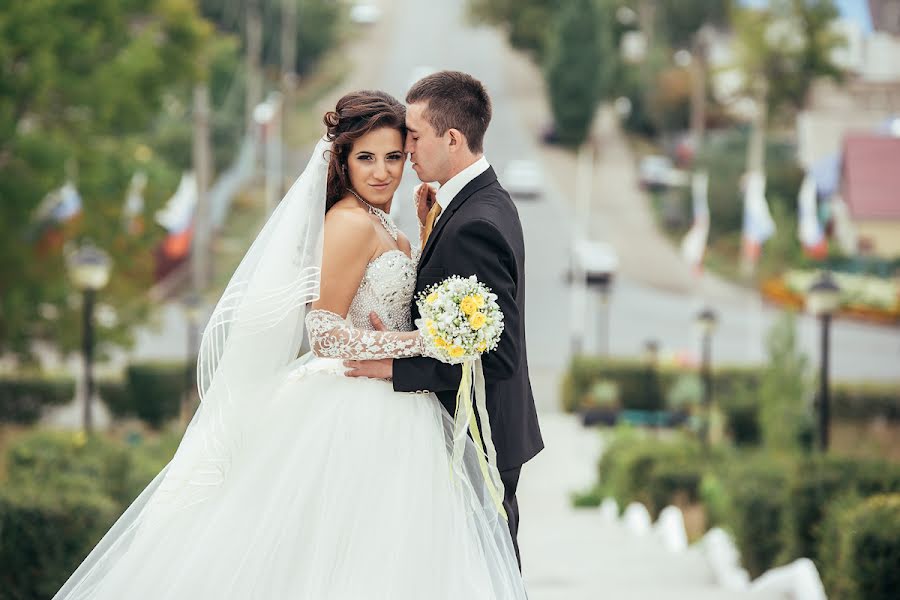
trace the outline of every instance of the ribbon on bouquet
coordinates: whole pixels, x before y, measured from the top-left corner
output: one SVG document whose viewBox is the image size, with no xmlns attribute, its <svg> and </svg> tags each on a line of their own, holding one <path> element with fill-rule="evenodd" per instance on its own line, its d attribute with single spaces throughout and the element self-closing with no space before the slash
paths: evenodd
<svg viewBox="0 0 900 600">
<path fill-rule="evenodd" d="M 462 364 L 462 377 L 457 394 L 453 430 L 453 447 L 452 458 L 455 464 L 461 464 L 465 448 L 467 435 L 470 433 L 476 447 L 476 452 L 480 468 L 488 491 L 499 513 L 508 521 L 508 516 L 503 505 L 504 487 L 497 465 L 496 450 L 492 440 L 490 422 L 486 405 L 485 382 L 481 358 L 465 360 Z M 483 433 L 479 430 L 478 420 L 480 420 Z"/>
</svg>

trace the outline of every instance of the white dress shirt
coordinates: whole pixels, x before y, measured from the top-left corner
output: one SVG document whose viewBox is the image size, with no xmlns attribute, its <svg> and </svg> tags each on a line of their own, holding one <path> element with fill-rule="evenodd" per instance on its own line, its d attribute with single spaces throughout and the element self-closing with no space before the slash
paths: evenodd
<svg viewBox="0 0 900 600">
<path fill-rule="evenodd" d="M 436 224 L 445 212 L 450 204 L 457 195 L 467 184 L 487 170 L 491 166 L 483 154 L 478 160 L 458 173 L 438 189 L 436 193 L 436 201 L 441 207 L 441 212 L 435 220 Z"/>
</svg>

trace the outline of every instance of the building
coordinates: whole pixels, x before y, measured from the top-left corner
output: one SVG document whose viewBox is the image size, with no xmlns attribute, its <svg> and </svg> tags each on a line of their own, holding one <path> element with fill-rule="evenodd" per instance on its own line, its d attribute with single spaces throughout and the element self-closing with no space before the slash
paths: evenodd
<svg viewBox="0 0 900 600">
<path fill-rule="evenodd" d="M 873 255 L 888 259 L 900 257 L 900 137 L 874 134 L 852 134 L 845 137 L 842 154 L 840 194 L 860 253 Z"/>
</svg>

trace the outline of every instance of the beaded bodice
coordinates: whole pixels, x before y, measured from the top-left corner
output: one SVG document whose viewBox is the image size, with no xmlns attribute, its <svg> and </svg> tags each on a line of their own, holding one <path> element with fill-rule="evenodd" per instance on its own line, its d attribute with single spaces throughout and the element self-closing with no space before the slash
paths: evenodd
<svg viewBox="0 0 900 600">
<path fill-rule="evenodd" d="M 410 310 L 412 297 L 415 288 L 416 274 L 416 263 L 401 250 L 390 250 L 378 256 L 368 264 L 358 290 L 351 303 L 347 319 L 355 329 L 373 330 L 369 315 L 373 312 L 377 313 L 390 331 L 409 331 L 413 329 Z"/>
</svg>

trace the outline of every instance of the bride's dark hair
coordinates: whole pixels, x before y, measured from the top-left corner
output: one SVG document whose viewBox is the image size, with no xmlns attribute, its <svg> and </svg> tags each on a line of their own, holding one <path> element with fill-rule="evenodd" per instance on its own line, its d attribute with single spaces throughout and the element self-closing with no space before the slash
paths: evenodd
<svg viewBox="0 0 900 600">
<path fill-rule="evenodd" d="M 349 187 L 349 178 L 347 160 L 354 142 L 373 130 L 386 127 L 396 129 L 405 141 L 406 132 L 405 119 L 406 109 L 396 98 L 384 92 L 364 90 L 347 94 L 338 101 L 334 110 L 326 113 L 323 120 L 327 128 L 326 138 L 333 142 L 330 152 L 327 181 L 326 204 L 326 212 L 338 201 L 346 195 Z"/>
</svg>

